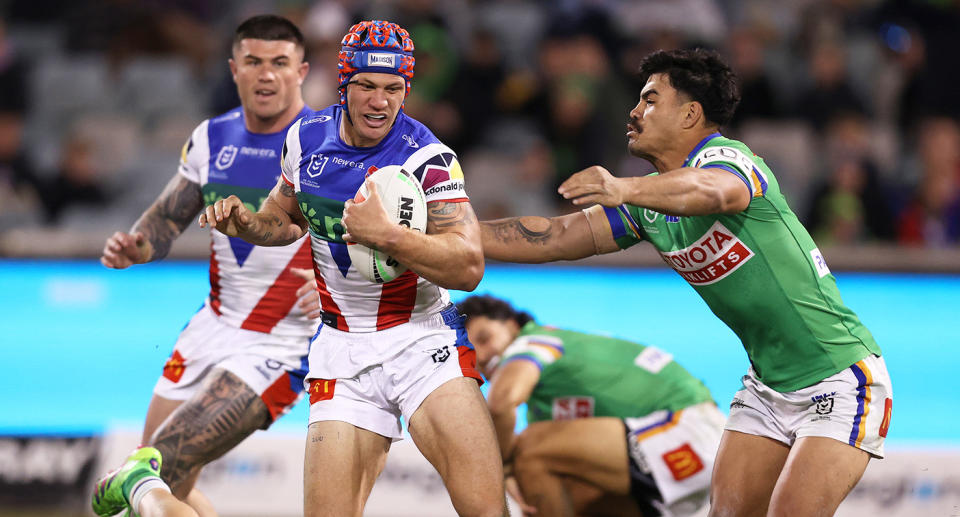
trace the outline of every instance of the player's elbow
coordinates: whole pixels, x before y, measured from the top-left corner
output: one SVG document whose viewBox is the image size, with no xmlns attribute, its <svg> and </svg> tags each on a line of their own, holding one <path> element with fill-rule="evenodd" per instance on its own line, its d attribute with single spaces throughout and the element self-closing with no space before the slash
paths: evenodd
<svg viewBox="0 0 960 517">
<path fill-rule="evenodd" d="M 733 214 L 744 210 L 748 207 L 750 200 L 750 196 L 740 192 L 718 191 L 715 202 L 716 208 L 716 213 Z"/>
<path fill-rule="evenodd" d="M 478 253 L 473 253 L 462 269 L 460 270 L 456 280 L 457 285 L 451 288 L 469 292 L 474 290 L 479 284 L 482 279 L 484 272 L 484 261 L 482 252 Z"/>
</svg>

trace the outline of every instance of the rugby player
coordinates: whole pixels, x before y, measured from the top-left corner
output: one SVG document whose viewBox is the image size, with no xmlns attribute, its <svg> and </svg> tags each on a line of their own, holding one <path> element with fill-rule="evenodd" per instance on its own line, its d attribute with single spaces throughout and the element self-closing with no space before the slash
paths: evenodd
<svg viewBox="0 0 960 517">
<path fill-rule="evenodd" d="M 676 362 L 667 351 L 623 340 L 542 326 L 504 300 L 486 295 L 470 297 L 456 304 L 466 319 L 467 334 L 477 350 L 477 363 L 490 380 L 488 402 L 505 465 L 519 483 L 520 496 L 513 496 L 529 511 L 551 516 L 593 515 L 656 516 L 666 510 L 673 516 L 689 515 L 707 503 L 711 470 L 725 421 L 706 387 Z M 519 436 L 514 434 L 517 407 L 526 402 L 528 426 Z"/>
<path fill-rule="evenodd" d="M 485 256 L 495 260 L 531 263 L 573 259 L 613 252 L 645 240 L 700 294 L 713 312 L 739 336 L 751 362 L 741 390 L 735 396 L 714 468 L 711 502 L 711 516 L 831 515 L 861 477 L 871 457 L 882 458 L 892 405 L 891 383 L 876 340 L 841 299 L 835 280 L 817 246 L 790 209 L 770 168 L 743 143 L 724 137 L 719 131 L 730 119 L 740 98 L 735 76 L 716 53 L 701 49 L 653 52 L 642 62 L 640 102 L 629 114 L 626 137 L 629 153 L 652 162 L 658 172 L 644 177 L 616 178 L 600 165 L 578 172 L 561 185 L 558 192 L 578 205 L 598 204 L 577 213 L 553 218 L 519 217 L 481 223 Z"/>
<path fill-rule="evenodd" d="M 185 500 L 204 517 L 215 515 L 212 505 L 192 487 L 203 466 L 227 452 L 257 429 L 264 429 L 293 406 L 302 394 L 309 342 L 320 322 L 308 307 L 317 300 L 311 274 L 296 271 L 311 267 L 309 237 L 298 239 L 286 246 L 266 248 L 211 230 L 210 291 L 206 301 L 182 331 L 156 385 L 146 418 L 142 442 L 158 449 L 166 461 L 162 476 L 177 497 Z M 205 206 L 230 195 L 254 209 L 266 198 L 279 175 L 278 165 L 286 132 L 293 122 L 309 111 L 302 100 L 301 85 L 308 71 L 302 34 L 292 22 L 279 16 L 265 15 L 246 19 L 235 31 L 229 64 L 242 106 L 199 124 L 183 147 L 179 169 L 155 202 L 127 232 L 116 232 L 105 244 L 101 263 L 116 270 L 166 257 L 172 243 Z M 102 516 L 117 512 L 125 500 L 113 494 L 94 506 Z M 298 288 L 303 288 L 303 277 L 310 277 L 307 293 L 298 306 Z"/>
<path fill-rule="evenodd" d="M 478 224 L 464 189 L 463 174 L 455 154 L 424 126 L 401 111 L 414 73 L 413 42 L 405 29 L 387 21 L 364 21 L 353 26 L 343 39 L 338 62 L 340 103 L 306 116 L 290 128 L 284 147 L 282 178 L 257 213 L 232 196 L 213 204 L 201 215 L 200 225 L 216 225 L 218 230 L 263 246 L 287 244 L 310 232 L 323 321 L 309 355 L 310 420 L 305 453 L 304 515 L 359 516 L 393 440 L 401 438 L 401 415 L 416 445 L 441 475 L 457 513 L 464 516 L 501 515 L 505 512 L 502 466 L 490 417 L 477 383 L 483 382 L 475 367 L 475 353 L 446 289 L 472 290 L 481 279 L 484 267 Z M 428 215 L 426 234 L 391 223 L 371 182 L 369 196 L 362 202 L 351 201 L 369 171 L 389 165 L 399 165 L 418 179 L 424 189 Z M 385 252 L 409 269 L 390 283 L 380 284 L 364 279 L 351 264 L 346 242 L 356 242 Z"/>
</svg>

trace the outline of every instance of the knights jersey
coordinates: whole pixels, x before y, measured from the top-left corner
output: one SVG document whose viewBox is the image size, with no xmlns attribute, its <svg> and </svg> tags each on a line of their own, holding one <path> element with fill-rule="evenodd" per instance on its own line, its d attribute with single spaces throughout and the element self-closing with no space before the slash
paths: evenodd
<svg viewBox="0 0 960 517">
<path fill-rule="evenodd" d="M 305 237 L 287 246 L 271 247 L 254 246 L 239 238 L 227 236 L 211 227 L 210 291 L 206 302 L 225 324 L 240 328 L 283 336 L 313 336 L 319 321 L 308 318 L 296 305 L 296 292 L 304 281 L 293 274 L 291 268 L 310 268 L 309 238 Z M 190 181 L 200 185 L 206 207 L 233 194 L 239 197 L 250 211 L 257 211 L 277 182 L 280 174 L 278 163 L 286 130 L 268 134 L 253 133 L 247 130 L 242 109 L 238 107 L 218 117 L 206 120 L 196 128 L 182 150 L 179 172 Z M 310 111 L 305 107 L 298 117 Z"/>
<path fill-rule="evenodd" d="M 714 133 L 700 142 L 688 156 L 683 167 L 716 168 L 734 174 L 747 186 L 752 197 L 747 209 L 738 213 L 680 217 L 661 214 L 652 210 L 626 204 L 605 209 L 616 242 L 623 249 L 645 239 L 655 246 L 665 262 L 677 271 L 698 293 L 713 311 L 741 340 L 759 380 L 777 391 L 788 392 L 812 385 L 844 369 L 871 354 L 880 355 L 880 350 L 872 335 L 841 299 L 835 280 L 815 243 L 787 204 L 776 179 L 763 160 L 742 143 Z"/>
<path fill-rule="evenodd" d="M 599 336 L 541 326 L 529 321 L 505 351 L 500 365 L 519 360 L 531 362 L 540 369 L 540 377 L 527 402 L 529 422 L 597 417 L 641 417 L 660 410 L 677 411 L 702 402 L 712 401 L 711 395 L 703 383 L 674 361 L 672 355 L 660 349 L 610 337 Z"/>
<path fill-rule="evenodd" d="M 340 222 L 346 201 L 353 198 L 370 170 L 397 164 L 420 180 L 427 202 L 467 202 L 463 174 L 455 153 L 435 137 L 424 125 L 400 112 L 388 134 L 374 147 L 355 147 L 347 144 L 339 137 L 339 126 L 344 112 L 338 104 L 304 117 L 289 129 L 283 151 L 282 170 L 284 180 L 294 188 L 301 211 L 308 222 L 322 310 L 338 330 L 352 332 L 369 332 L 381 330 L 436 314 L 450 302 L 447 291 L 408 270 L 391 282 L 379 284 L 367 280 L 352 266 Z"/>
</svg>

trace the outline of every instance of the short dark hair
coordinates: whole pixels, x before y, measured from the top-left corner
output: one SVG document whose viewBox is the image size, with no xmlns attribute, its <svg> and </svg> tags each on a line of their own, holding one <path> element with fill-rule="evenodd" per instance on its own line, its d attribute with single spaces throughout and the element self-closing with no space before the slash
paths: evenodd
<svg viewBox="0 0 960 517">
<path fill-rule="evenodd" d="M 478 316 L 485 316 L 493 320 L 513 320 L 521 327 L 534 319 L 528 312 L 517 310 L 508 302 L 490 295 L 474 295 L 463 300 L 457 304 L 458 311 L 466 317 L 468 322 L 471 317 Z"/>
<path fill-rule="evenodd" d="M 294 42 L 299 48 L 304 49 L 304 39 L 302 33 L 294 23 L 283 17 L 269 14 L 253 16 L 241 23 L 236 30 L 233 41 L 233 46 L 237 47 L 243 39 L 257 39 L 271 41 L 282 40 Z"/>
<path fill-rule="evenodd" d="M 639 79 L 641 85 L 645 85 L 651 75 L 662 73 L 668 76 L 671 86 L 702 105 L 706 119 L 710 122 L 722 126 L 729 123 L 741 98 L 736 76 L 732 70 L 715 51 L 700 48 L 665 51 L 659 50 L 647 56 L 640 65 Z"/>
</svg>

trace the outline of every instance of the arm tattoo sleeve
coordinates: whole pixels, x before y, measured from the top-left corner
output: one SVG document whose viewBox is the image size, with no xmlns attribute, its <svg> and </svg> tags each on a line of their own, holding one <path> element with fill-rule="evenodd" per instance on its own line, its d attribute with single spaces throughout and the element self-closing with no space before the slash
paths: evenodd
<svg viewBox="0 0 960 517">
<path fill-rule="evenodd" d="M 527 217 L 521 218 L 517 217 L 496 221 L 486 222 L 482 222 L 481 225 L 491 230 L 496 240 L 505 243 L 524 241 L 528 243 L 543 245 L 547 244 L 554 235 L 552 222 L 548 219 L 540 217 Z M 524 219 L 547 223 L 542 230 L 534 230 L 524 222 Z M 542 223 L 535 226 L 543 226 Z M 527 221 L 529 224 L 533 221 Z"/>
<path fill-rule="evenodd" d="M 476 218 L 469 204 L 460 202 L 438 202 L 428 206 L 428 223 L 437 228 L 448 228 L 456 226 L 460 226 L 474 223 Z"/>
<path fill-rule="evenodd" d="M 294 197 L 296 194 L 294 188 L 281 179 L 280 184 L 279 193 L 286 197 Z"/>
<path fill-rule="evenodd" d="M 177 174 L 169 183 L 154 203 L 133 226 L 131 232 L 142 231 L 153 247 L 153 255 L 150 260 L 158 260 L 163 258 L 169 253 L 172 243 L 193 220 L 204 206 L 200 186 Z"/>
</svg>

